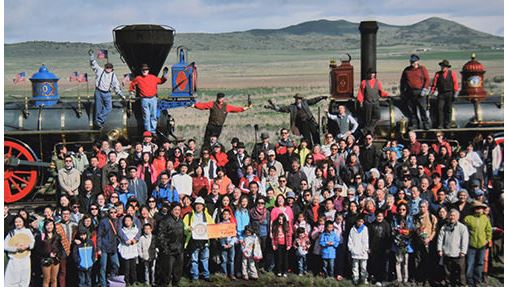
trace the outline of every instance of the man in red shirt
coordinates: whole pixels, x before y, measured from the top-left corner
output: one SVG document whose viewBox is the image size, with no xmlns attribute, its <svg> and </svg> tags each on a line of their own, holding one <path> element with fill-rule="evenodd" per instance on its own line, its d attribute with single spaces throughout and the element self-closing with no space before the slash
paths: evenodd
<svg viewBox="0 0 508 287">
<path fill-rule="evenodd" d="M 206 127 L 204 139 L 204 146 L 209 146 L 210 137 L 215 136 L 219 139 L 222 129 L 223 125 L 226 119 L 227 114 L 231 112 L 233 113 L 237 113 L 245 111 L 251 108 L 252 105 L 245 107 L 239 107 L 230 105 L 225 102 L 225 97 L 224 93 L 217 93 L 216 101 L 212 101 L 204 103 L 198 102 L 191 106 L 195 108 L 201 110 L 210 110 L 210 113 L 208 123 Z"/>
<path fill-rule="evenodd" d="M 130 89 L 131 96 L 135 96 L 135 86 L 137 89 L 141 98 L 141 105 L 143 113 L 144 130 L 152 133 L 156 133 L 157 119 L 156 115 L 157 109 L 157 85 L 160 85 L 166 82 L 168 74 L 168 69 L 166 66 L 163 70 L 163 76 L 160 78 L 158 78 L 154 75 L 149 73 L 150 68 L 147 64 L 143 64 L 141 68 L 142 74 L 138 76 L 131 82 L 129 91 Z"/>
<path fill-rule="evenodd" d="M 441 71 L 436 72 L 431 89 L 430 95 L 434 94 L 437 88 L 438 94 L 438 129 L 446 128 L 450 128 L 451 116 L 454 101 L 457 97 L 459 92 L 459 86 L 456 73 L 454 71 L 450 70 L 451 66 L 448 60 L 444 60 L 438 64 L 441 68 Z"/>
<path fill-rule="evenodd" d="M 370 68 L 366 71 L 369 78 L 370 79 L 362 80 L 358 91 L 357 99 L 360 104 L 363 108 L 364 114 L 364 129 L 361 130 L 364 135 L 369 133 L 374 135 L 374 130 L 377 122 L 380 118 L 380 108 L 379 101 L 380 97 L 387 97 L 388 93 L 383 90 L 381 82 L 376 78 L 376 71 Z"/>
<path fill-rule="evenodd" d="M 425 130 L 430 128 L 429 120 L 427 114 L 427 95 L 430 84 L 430 80 L 427 69 L 422 65 L 419 64 L 420 58 L 416 55 L 412 54 L 410 58 L 410 66 L 405 68 L 402 74 L 400 82 L 400 95 L 405 102 L 407 107 L 406 113 L 409 115 L 410 121 L 410 128 L 418 128 L 423 127 Z"/>
</svg>

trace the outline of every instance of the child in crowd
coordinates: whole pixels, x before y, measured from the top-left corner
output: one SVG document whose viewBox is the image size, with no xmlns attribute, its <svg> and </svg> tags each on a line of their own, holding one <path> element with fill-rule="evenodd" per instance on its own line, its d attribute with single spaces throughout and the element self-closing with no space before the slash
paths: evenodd
<svg viewBox="0 0 508 287">
<path fill-rule="evenodd" d="M 325 228 L 325 217 L 321 215 L 318 219 L 317 226 L 314 227 L 312 232 L 311 234 L 311 238 L 313 242 L 312 255 L 311 266 L 314 267 L 312 270 L 315 274 L 320 273 L 319 266 L 322 266 L 322 262 L 320 254 L 321 254 L 321 247 L 319 243 L 319 239 Z"/>
<path fill-rule="evenodd" d="M 138 232 L 138 228 L 136 226 L 133 222 L 132 216 L 127 214 L 123 219 L 123 225 L 122 230 L 125 236 L 122 236 L 121 241 L 118 247 L 118 251 L 123 261 L 125 279 L 125 283 L 129 286 L 133 284 L 137 281 L 136 259 L 138 256 L 138 242 L 136 242 L 135 238 Z"/>
<path fill-rule="evenodd" d="M 148 284 L 153 285 L 155 281 L 155 264 L 154 264 L 156 257 L 155 241 L 152 235 L 152 226 L 149 222 L 143 225 L 143 234 L 140 238 L 138 244 L 138 252 L 140 259 L 142 267 L 143 265 L 145 283 Z"/>
<path fill-rule="evenodd" d="M 360 276 L 364 284 L 367 284 L 367 264 L 369 249 L 369 243 L 368 228 L 364 224 L 364 220 L 363 216 L 358 216 L 355 225 L 351 229 L 348 240 L 348 248 L 351 254 L 352 262 L 353 283 L 358 285 Z"/>
<path fill-rule="evenodd" d="M 335 269 L 337 274 L 336 279 L 339 281 L 343 280 L 344 270 L 345 258 L 347 254 L 345 248 L 343 236 L 343 232 L 345 227 L 344 216 L 342 213 L 337 212 L 335 215 L 335 220 L 333 223 L 334 231 L 337 236 L 339 240 L 339 245 L 336 250 Z"/>
<path fill-rule="evenodd" d="M 80 228 L 77 234 L 77 239 L 74 246 L 73 251 L 73 257 L 77 267 L 79 283 L 78 284 L 79 287 L 92 287 L 91 273 L 93 265 L 96 259 L 95 254 L 95 249 L 92 240 L 88 238 L 88 230 L 85 228 Z"/>
<path fill-rule="evenodd" d="M 296 238 L 293 244 L 296 250 L 296 254 L 298 265 L 298 275 L 303 276 L 307 271 L 307 255 L 310 248 L 310 242 L 307 231 L 302 227 L 298 227 L 297 229 L 295 224 Z"/>
<path fill-rule="evenodd" d="M 219 242 L 221 249 L 221 264 L 222 272 L 226 275 L 232 280 L 236 280 L 235 274 L 234 262 L 235 264 L 235 244 L 237 241 L 237 236 L 233 236 L 229 237 L 220 238 Z M 224 209 L 221 215 L 222 219 L 220 224 L 230 223 L 234 223 L 231 218 L 231 214 L 229 209 Z"/>
<path fill-rule="evenodd" d="M 304 214 L 300 212 L 301 213 L 298 213 L 294 226 L 293 230 L 297 230 L 301 226 L 304 230 L 307 236 L 309 236 L 311 231 L 311 225 L 306 222 Z"/>
<path fill-rule="evenodd" d="M 321 247 L 321 255 L 323 262 L 323 271 L 325 275 L 329 277 L 334 276 L 334 263 L 336 254 L 336 250 L 340 242 L 339 239 L 334 231 L 334 225 L 332 221 L 326 221 L 325 226 L 325 232 L 322 233 L 319 240 L 319 244 Z"/>
<path fill-rule="evenodd" d="M 262 259 L 262 252 L 260 244 L 259 239 L 255 233 L 253 226 L 246 226 L 244 233 L 244 239 L 242 243 L 242 251 L 243 255 L 242 260 L 242 275 L 244 280 L 249 280 L 249 278 L 254 280 L 258 280 L 258 273 L 256 267 L 255 262 Z"/>
<path fill-rule="evenodd" d="M 274 221 L 272 227 L 271 237 L 272 241 L 272 246 L 275 254 L 276 262 L 275 267 L 278 277 L 287 277 L 288 267 L 288 254 L 292 244 L 292 234 L 287 220 L 285 214 L 281 213 Z"/>
</svg>

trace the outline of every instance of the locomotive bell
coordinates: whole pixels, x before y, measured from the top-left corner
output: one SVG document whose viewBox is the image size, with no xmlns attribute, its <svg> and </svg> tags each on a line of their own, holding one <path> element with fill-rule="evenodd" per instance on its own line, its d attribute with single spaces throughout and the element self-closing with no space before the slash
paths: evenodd
<svg viewBox="0 0 508 287">
<path fill-rule="evenodd" d="M 333 99 L 347 99 L 353 97 L 354 71 L 353 67 L 350 62 L 352 57 L 347 53 L 348 59 L 341 58 L 341 64 L 338 66 L 336 65 L 335 60 L 331 60 L 329 65 L 330 69 L 330 93 Z"/>
<path fill-rule="evenodd" d="M 30 80 L 32 83 L 32 97 L 37 107 L 41 105 L 50 106 L 57 104 L 59 99 L 58 88 L 58 82 L 59 78 L 54 74 L 48 71 L 47 67 L 44 65 L 42 65 L 37 73 L 33 74 Z"/>
<path fill-rule="evenodd" d="M 485 67 L 481 63 L 476 60 L 476 55 L 473 53 L 471 57 L 471 60 L 464 64 L 463 68 L 461 72 L 462 76 L 462 86 L 461 90 L 460 95 L 467 98 L 471 101 L 482 101 L 487 95 L 487 94 L 484 88 L 484 81 Z"/>
</svg>

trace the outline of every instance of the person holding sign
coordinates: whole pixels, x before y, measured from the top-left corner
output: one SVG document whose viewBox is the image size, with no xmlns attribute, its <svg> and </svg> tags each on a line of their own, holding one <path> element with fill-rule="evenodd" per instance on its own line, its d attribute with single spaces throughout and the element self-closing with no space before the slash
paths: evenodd
<svg viewBox="0 0 508 287">
<path fill-rule="evenodd" d="M 186 215 L 183 220 L 185 228 L 184 230 L 186 236 L 185 247 L 191 252 L 191 277 L 193 281 L 199 279 L 199 262 L 201 262 L 203 272 L 202 275 L 205 281 L 209 281 L 210 277 L 208 265 L 209 257 L 209 246 L 207 225 L 213 223 L 213 220 L 211 216 L 205 208 L 205 202 L 202 197 L 198 197 L 194 202 L 194 207 L 193 211 Z"/>
</svg>

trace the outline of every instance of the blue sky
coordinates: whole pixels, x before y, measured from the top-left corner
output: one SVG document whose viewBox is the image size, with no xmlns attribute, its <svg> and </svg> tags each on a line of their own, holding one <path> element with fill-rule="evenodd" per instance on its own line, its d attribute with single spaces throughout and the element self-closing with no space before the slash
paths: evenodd
<svg viewBox="0 0 508 287">
<path fill-rule="evenodd" d="M 311 20 L 324 19 L 334 20 L 343 19 L 355 22 L 363 20 L 375 20 L 396 25 L 409 25 L 434 15 L 455 21 L 480 31 L 502 36 L 504 32 L 503 0 L 456 0 L 452 1 L 438 0 L 411 1 L 407 0 L 343 0 L 337 1 L 315 0 L 157 0 L 136 1 L 126 0 L 119 1 L 79 0 L 6 0 L 4 6 L 4 33 L 6 43 L 36 40 L 43 40 L 99 43 L 112 41 L 112 28 L 125 24 L 145 23 L 164 24 L 174 27 L 178 33 L 189 32 L 207 32 L 211 33 L 239 31 L 257 28 L 279 28 Z"/>
</svg>

